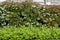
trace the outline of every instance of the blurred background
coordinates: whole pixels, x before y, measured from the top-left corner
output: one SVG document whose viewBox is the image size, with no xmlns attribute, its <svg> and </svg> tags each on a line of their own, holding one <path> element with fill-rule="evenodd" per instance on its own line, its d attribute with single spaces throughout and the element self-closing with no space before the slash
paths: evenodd
<svg viewBox="0 0 60 40">
<path fill-rule="evenodd" d="M 32 2 L 36 2 L 43 5 L 60 5 L 60 0 L 0 0 L 0 2 L 6 1 L 9 2 L 11 1 L 16 2 L 26 2 L 24 1 Z"/>
<path fill-rule="evenodd" d="M 0 0 L 0 2 L 7 1 L 5 0 Z"/>
</svg>

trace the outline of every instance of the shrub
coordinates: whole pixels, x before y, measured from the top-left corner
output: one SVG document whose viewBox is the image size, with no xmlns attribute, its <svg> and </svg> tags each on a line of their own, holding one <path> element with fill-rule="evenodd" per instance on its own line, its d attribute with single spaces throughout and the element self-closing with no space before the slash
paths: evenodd
<svg viewBox="0 0 60 40">
<path fill-rule="evenodd" d="M 15 24 L 17 25 L 17 21 L 19 22 L 20 21 L 18 17 L 19 17 L 16 12 L 11 12 L 2 7 L 0 7 L 0 26 L 12 25 L 16 25 Z M 16 24 L 15 22 L 16 20 Z M 19 20 L 17 20 L 17 19 L 18 19 Z"/>
<path fill-rule="evenodd" d="M 30 25 L 29 27 L 23 26 L 17 27 L 17 28 L 13 26 L 9 26 L 2 28 L 0 28 L 0 40 L 46 40 L 55 39 L 58 40 L 56 39 L 60 38 L 60 28 L 52 27 L 54 28 L 50 27 L 52 28 L 48 28 L 44 26 L 39 27 L 35 27 Z"/>
<path fill-rule="evenodd" d="M 2 16 L 3 14 L 9 15 L 9 17 L 6 17 L 4 16 L 4 18 L 2 20 L 4 20 L 3 23 L 4 23 L 5 20 L 7 19 L 10 19 L 6 21 L 10 21 L 7 24 L 9 24 L 9 25 L 15 25 L 18 26 L 18 25 L 36 25 L 36 26 L 40 26 L 40 24 L 46 24 L 46 25 L 50 25 L 51 26 L 52 25 L 53 26 L 56 23 L 56 24 L 60 24 L 59 21 L 60 21 L 60 18 L 59 17 L 60 17 L 60 10 L 59 9 L 53 8 L 52 7 L 45 7 L 46 6 L 39 5 L 35 3 L 28 3 L 28 2 L 23 2 L 23 3 L 2 3 L 2 5 L 0 5 L 0 7 L 3 7 L 5 9 L 2 11 L 3 12 L 3 14 L 1 14 Z M 4 11 L 6 10 L 6 12 L 3 12 Z M 5 19 L 4 19 L 5 18 Z"/>
</svg>

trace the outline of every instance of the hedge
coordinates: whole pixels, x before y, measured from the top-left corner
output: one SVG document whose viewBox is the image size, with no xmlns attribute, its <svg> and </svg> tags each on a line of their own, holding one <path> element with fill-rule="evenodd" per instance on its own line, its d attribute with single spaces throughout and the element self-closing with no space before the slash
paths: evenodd
<svg viewBox="0 0 60 40">
<path fill-rule="evenodd" d="M 33 25 L 40 26 L 40 24 L 44 24 L 43 25 L 45 24 L 50 26 L 54 26 L 54 24 L 56 24 L 60 25 L 60 21 L 59 23 L 60 19 L 60 10 L 55 8 L 47 7 L 34 3 L 29 2 L 28 4 L 28 2 L 18 3 L 14 3 L 2 2 L 4 3 L 0 4 L 0 24 L 1 26 L 12 25 L 17 25 L 15 26 L 24 25 Z"/>
<path fill-rule="evenodd" d="M 39 27 L 35 27 L 31 25 L 28 27 L 27 27 L 23 25 L 24 26 L 17 27 L 17 28 L 13 26 L 6 26 L 8 27 L 5 26 L 4 28 L 0 28 L 0 40 L 54 40 L 55 39 L 56 40 L 60 38 L 60 28 L 54 27 L 46 28 L 48 27 L 43 26 Z"/>
</svg>

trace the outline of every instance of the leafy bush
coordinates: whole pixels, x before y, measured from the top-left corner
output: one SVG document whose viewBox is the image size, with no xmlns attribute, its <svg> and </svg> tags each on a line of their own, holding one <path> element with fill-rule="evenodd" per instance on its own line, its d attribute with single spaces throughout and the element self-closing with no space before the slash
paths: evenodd
<svg viewBox="0 0 60 40">
<path fill-rule="evenodd" d="M 23 3 L 7 3 L 7 2 L 5 2 L 1 4 L 0 7 L 2 7 L 4 10 L 1 9 L 0 10 L 2 10 L 1 12 L 3 12 L 3 14 L 1 13 L 1 17 L 4 14 L 5 15 L 6 14 L 6 17 L 4 16 L 4 18 L 0 18 L 0 19 L 4 20 L 3 22 L 1 22 L 1 25 L 2 25 L 2 23 L 4 23 L 4 22 L 8 25 L 9 24 L 9 25 L 16 25 L 17 27 L 18 25 L 36 25 L 36 26 L 40 26 L 40 24 L 46 24 L 46 25 L 50 25 L 51 26 L 52 25 L 53 26 L 54 24 L 58 24 L 59 26 L 60 22 L 59 22 L 60 21 L 60 18 L 59 17 L 60 17 L 60 10 L 55 8 L 47 7 L 34 3 L 23 2 Z M 7 15 L 9 15 L 9 17 L 7 17 Z M 7 18 L 8 20 L 6 20 Z M 5 20 L 7 21 L 5 22 Z M 4 12 L 3 11 L 4 11 Z"/>
<path fill-rule="evenodd" d="M 14 24 L 15 26 L 15 20 L 17 25 L 17 21 L 19 21 L 20 21 L 18 17 L 20 16 L 16 15 L 18 14 L 14 12 L 10 12 L 5 9 L 6 8 L 0 7 L 0 26 L 12 25 Z M 18 19 L 19 20 L 17 20 L 17 19 Z"/>
<path fill-rule="evenodd" d="M 56 39 L 60 38 L 60 28 L 55 27 L 51 28 L 53 27 L 49 28 L 48 28 L 44 26 L 39 27 L 35 27 L 30 25 L 29 27 L 22 26 L 18 27 L 17 28 L 13 26 L 9 26 L 2 28 L 0 28 L 0 40 L 44 40 L 55 39 L 58 40 Z"/>
</svg>

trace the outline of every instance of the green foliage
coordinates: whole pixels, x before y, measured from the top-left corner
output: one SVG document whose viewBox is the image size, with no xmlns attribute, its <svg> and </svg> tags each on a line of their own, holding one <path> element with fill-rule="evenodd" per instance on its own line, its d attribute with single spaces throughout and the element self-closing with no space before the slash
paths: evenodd
<svg viewBox="0 0 60 40">
<path fill-rule="evenodd" d="M 6 8 L 0 7 L 0 26 L 12 25 L 18 24 L 17 23 L 17 21 L 20 21 L 18 17 L 19 17 L 16 12 L 10 12 L 5 9 Z M 16 20 L 16 24 L 15 22 Z"/>
<path fill-rule="evenodd" d="M 35 3 L 30 3 L 26 2 L 20 3 L 10 3 L 4 2 L 6 3 L 2 3 L 0 6 L 0 11 L 3 13 L 0 13 L 1 17 L 1 19 L 0 17 L 1 20 L 0 24 L 3 25 L 1 24 L 6 25 L 17 25 L 15 26 L 24 25 L 33 25 L 40 26 L 40 24 L 45 24 L 50 26 L 54 26 L 54 24 L 58 24 L 59 26 L 60 22 L 59 23 L 60 19 L 59 16 L 60 18 L 60 10 L 55 8 L 46 7 Z M 1 9 L 1 7 L 2 7 L 2 8 Z M 3 15 L 3 16 L 2 17 L 2 15 Z M 3 17 L 5 18 L 2 18 Z M 3 21 L 2 22 L 2 20 L 3 20 Z"/>
<path fill-rule="evenodd" d="M 55 38 L 56 39 L 60 38 L 60 28 L 55 27 L 51 28 L 53 27 L 49 28 L 48 28 L 44 26 L 39 27 L 35 27 L 31 25 L 29 27 L 23 26 L 17 27 L 17 28 L 13 26 L 9 26 L 2 28 L 0 28 L 0 40 L 47 40 Z"/>
</svg>

